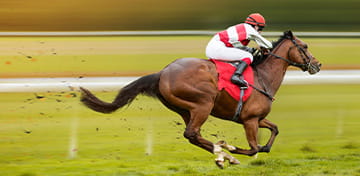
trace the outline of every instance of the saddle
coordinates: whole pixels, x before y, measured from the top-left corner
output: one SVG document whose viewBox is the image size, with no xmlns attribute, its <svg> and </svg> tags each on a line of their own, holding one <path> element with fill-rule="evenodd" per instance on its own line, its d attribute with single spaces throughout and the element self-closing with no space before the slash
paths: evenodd
<svg viewBox="0 0 360 176">
<path fill-rule="evenodd" d="M 216 65 L 216 69 L 218 73 L 218 89 L 219 91 L 224 90 L 233 98 L 237 101 L 241 100 L 240 99 L 240 90 L 239 86 L 232 83 L 230 79 L 236 69 L 236 67 L 229 62 L 228 61 L 224 61 L 212 59 L 208 59 Z M 244 79 L 250 84 L 254 84 L 254 77 L 253 70 L 251 66 L 249 66 L 244 70 L 243 75 Z M 245 102 L 250 96 L 253 90 L 253 87 L 249 86 L 244 92 L 244 94 L 241 101 Z"/>
</svg>

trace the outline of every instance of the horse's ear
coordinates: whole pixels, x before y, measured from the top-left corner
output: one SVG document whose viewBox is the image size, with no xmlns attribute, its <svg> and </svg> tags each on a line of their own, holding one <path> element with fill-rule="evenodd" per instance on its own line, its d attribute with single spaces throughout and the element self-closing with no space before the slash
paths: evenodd
<svg viewBox="0 0 360 176">
<path fill-rule="evenodd" d="M 291 30 L 286 31 L 284 32 L 284 36 L 289 39 L 293 39 L 294 38 L 293 34 Z"/>
</svg>

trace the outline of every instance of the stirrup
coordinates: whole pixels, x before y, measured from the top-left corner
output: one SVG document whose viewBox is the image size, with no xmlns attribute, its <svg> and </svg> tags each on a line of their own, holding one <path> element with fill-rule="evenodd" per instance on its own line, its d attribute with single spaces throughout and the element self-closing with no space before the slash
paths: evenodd
<svg viewBox="0 0 360 176">
<path fill-rule="evenodd" d="M 239 85 L 239 87 L 241 90 L 245 90 L 248 89 L 248 85 Z"/>
</svg>

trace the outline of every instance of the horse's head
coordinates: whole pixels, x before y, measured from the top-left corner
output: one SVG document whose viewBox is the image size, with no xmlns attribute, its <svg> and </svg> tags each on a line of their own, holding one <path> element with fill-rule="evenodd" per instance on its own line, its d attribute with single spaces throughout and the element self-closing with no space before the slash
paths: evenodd
<svg viewBox="0 0 360 176">
<path fill-rule="evenodd" d="M 289 63 L 289 65 L 291 65 L 299 68 L 303 70 L 303 71 L 307 71 L 311 74 L 314 74 L 320 71 L 321 65 L 321 63 L 309 52 L 307 44 L 293 35 L 294 34 L 290 31 L 286 31 L 282 37 L 281 41 L 278 44 L 282 43 L 283 47 L 286 45 L 288 49 L 287 54 L 287 58 L 285 58 L 275 55 L 271 53 L 270 54 Z"/>
</svg>

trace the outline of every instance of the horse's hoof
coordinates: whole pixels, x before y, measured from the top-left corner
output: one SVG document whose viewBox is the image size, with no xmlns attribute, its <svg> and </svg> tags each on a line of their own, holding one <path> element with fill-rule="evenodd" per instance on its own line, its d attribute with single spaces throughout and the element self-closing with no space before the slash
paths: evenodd
<svg viewBox="0 0 360 176">
<path fill-rule="evenodd" d="M 241 164 L 240 163 L 240 161 L 239 161 L 235 158 L 232 159 L 228 162 L 233 165 Z"/>
<path fill-rule="evenodd" d="M 225 168 L 224 167 L 224 161 L 222 160 L 215 160 L 215 164 L 221 169 Z"/>
<path fill-rule="evenodd" d="M 270 147 L 268 146 L 264 146 L 260 147 L 259 153 L 260 152 L 264 152 L 269 153 L 270 151 Z"/>
</svg>

